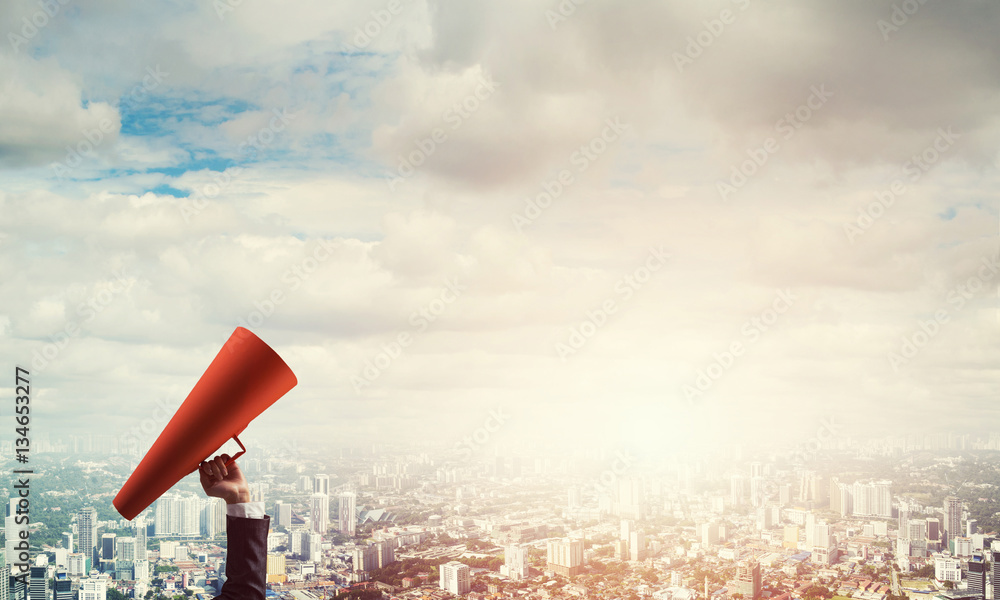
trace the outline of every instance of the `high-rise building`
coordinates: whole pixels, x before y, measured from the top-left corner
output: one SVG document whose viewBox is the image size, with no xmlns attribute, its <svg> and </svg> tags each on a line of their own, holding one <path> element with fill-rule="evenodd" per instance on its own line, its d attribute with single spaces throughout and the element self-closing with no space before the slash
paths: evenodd
<svg viewBox="0 0 1000 600">
<path fill-rule="evenodd" d="M 731 476 L 730 481 L 730 503 L 734 506 L 741 506 L 745 504 L 747 492 L 747 481 L 745 476 L 737 474 Z"/>
<path fill-rule="evenodd" d="M 308 543 L 308 532 L 302 529 L 295 529 L 289 533 L 290 541 L 290 549 L 293 555 L 303 556 L 309 551 L 306 547 Z"/>
<path fill-rule="evenodd" d="M 815 543 L 816 537 L 816 518 L 814 513 L 810 511 L 806 514 L 805 523 L 805 528 L 806 548 L 810 551 L 817 544 Z"/>
<path fill-rule="evenodd" d="M 645 514 L 644 483 L 642 479 L 630 477 L 621 477 L 618 482 L 618 505 L 619 516 L 627 518 L 643 518 Z"/>
<path fill-rule="evenodd" d="M 869 516 L 892 517 L 891 482 L 886 481 L 866 482 L 856 482 L 852 487 L 852 498 L 853 508 L 849 514 L 856 516 Z"/>
<path fill-rule="evenodd" d="M 760 600 L 761 590 L 761 575 L 759 562 L 755 561 L 751 561 L 737 566 L 736 574 L 734 582 L 734 591 L 742 594 L 745 600 Z"/>
<path fill-rule="evenodd" d="M 341 534 L 353 537 L 356 533 L 357 516 L 356 509 L 356 501 L 357 497 L 354 492 L 342 492 L 339 497 L 338 520 L 338 529 Z"/>
<path fill-rule="evenodd" d="M 148 559 L 147 552 L 147 525 L 144 516 L 138 516 L 134 523 L 136 545 L 135 554 L 135 559 L 144 561 Z"/>
<path fill-rule="evenodd" d="M 378 568 L 378 551 L 375 545 L 356 546 L 353 553 L 353 564 L 355 572 L 368 572 Z"/>
<path fill-rule="evenodd" d="M 891 485 L 891 481 L 874 481 L 870 486 L 872 497 L 870 505 L 872 516 L 887 518 L 891 518 L 893 515 Z"/>
<path fill-rule="evenodd" d="M 457 561 L 453 561 L 440 566 L 440 577 L 439 588 L 457 596 L 463 595 L 469 592 L 471 588 L 470 567 Z"/>
<path fill-rule="evenodd" d="M 622 519 L 620 525 L 620 537 L 619 539 L 627 541 L 631 539 L 631 534 L 634 528 L 634 523 L 632 520 Z"/>
<path fill-rule="evenodd" d="M 829 506 L 830 510 L 838 514 L 842 514 L 841 498 L 840 491 L 840 484 L 837 477 L 831 477 L 829 485 L 829 499 L 830 497 Z"/>
<path fill-rule="evenodd" d="M 101 546 L 100 557 L 102 561 L 113 560 L 115 557 L 115 543 L 117 535 L 113 533 L 106 533 L 101 536 Z"/>
<path fill-rule="evenodd" d="M 563 576 L 574 576 L 582 572 L 583 556 L 583 540 L 567 538 L 560 540 L 549 540 L 547 544 L 547 569 Z M 633 538 L 640 532 L 632 532 Z"/>
<path fill-rule="evenodd" d="M 30 600 L 49 600 L 48 594 L 49 590 L 47 573 L 48 569 L 48 557 L 45 555 L 39 555 L 36 559 L 35 564 L 30 567 L 30 573 L 29 596 Z"/>
<path fill-rule="evenodd" d="M 81 551 L 77 553 L 71 553 L 68 557 L 68 563 L 67 567 L 70 576 L 82 576 L 89 572 L 90 559 L 85 556 Z"/>
<path fill-rule="evenodd" d="M 329 528 L 329 496 L 321 493 L 314 493 L 311 497 L 311 508 L 312 530 L 317 533 L 325 534 Z"/>
<path fill-rule="evenodd" d="M 840 498 L 838 504 L 841 516 L 850 516 L 854 514 L 854 503 L 853 486 L 846 484 L 839 484 L 839 494 Z"/>
<path fill-rule="evenodd" d="M 73 536 L 73 532 L 62 532 L 62 547 L 68 550 L 70 553 L 74 552 Z"/>
<path fill-rule="evenodd" d="M 633 530 L 629 541 L 630 559 L 632 561 L 641 561 L 646 559 L 646 544 L 644 534 L 641 530 Z M 582 554 L 583 543 L 580 539 L 581 562 L 580 564 L 582 565 Z M 580 569 L 583 570 L 581 565 Z"/>
<path fill-rule="evenodd" d="M 66 568 L 68 564 L 68 558 L 69 552 L 66 548 L 58 547 L 53 549 L 54 559 L 52 563 L 54 567 Z"/>
<path fill-rule="evenodd" d="M 99 562 L 97 559 L 97 511 L 92 507 L 86 507 L 77 512 L 77 533 L 79 541 L 79 552 L 83 554 L 86 561 L 84 568 L 84 574 L 88 573 L 91 568 Z"/>
<path fill-rule="evenodd" d="M 969 593 L 974 594 L 978 600 L 985 600 L 987 563 L 981 554 L 975 554 L 968 563 L 968 580 L 967 589 Z"/>
<path fill-rule="evenodd" d="M 283 501 L 277 501 L 275 505 L 275 522 L 278 526 L 285 527 L 286 529 L 291 527 L 291 504 Z"/>
<path fill-rule="evenodd" d="M 774 526 L 773 512 L 768 506 L 762 506 L 757 509 L 756 520 L 756 526 L 758 530 L 768 530 Z"/>
<path fill-rule="evenodd" d="M 924 519 L 925 526 L 924 524 L 925 538 L 933 540 L 940 540 L 941 532 L 941 524 L 939 519 L 930 517 Z"/>
<path fill-rule="evenodd" d="M 53 600 L 73 600 L 72 581 L 68 572 L 66 569 L 57 569 L 54 578 L 54 593 Z"/>
<path fill-rule="evenodd" d="M 286 579 L 286 562 L 284 553 L 267 553 L 266 570 L 267 582 L 284 582 Z"/>
<path fill-rule="evenodd" d="M 29 577 L 30 572 L 21 574 L 19 569 L 13 568 L 13 565 L 8 565 L 4 568 L 10 571 L 12 576 L 8 580 L 10 584 L 7 590 L 7 594 L 8 600 L 28 600 L 28 596 L 30 581 Z"/>
<path fill-rule="evenodd" d="M 792 499 L 792 491 L 791 484 L 785 483 L 778 486 L 778 502 L 780 506 L 790 506 Z"/>
<path fill-rule="evenodd" d="M 503 567 L 502 574 L 515 581 L 526 579 L 529 575 L 528 556 L 527 547 L 519 544 L 515 544 L 505 547 L 505 563 Z"/>
<path fill-rule="evenodd" d="M 897 531 L 897 539 L 909 540 L 909 513 L 908 506 L 904 504 L 901 504 L 898 511 Z"/>
<path fill-rule="evenodd" d="M 812 547 L 816 547 L 828 549 L 833 545 L 830 530 L 830 526 L 824 522 L 816 524 L 814 528 L 814 542 Z"/>
<path fill-rule="evenodd" d="M 89 577 L 80 581 L 78 600 L 106 600 L 106 593 L 110 577 L 106 574 L 102 574 L 91 577 Z"/>
<path fill-rule="evenodd" d="M 706 547 L 714 546 L 719 543 L 719 535 L 718 524 L 714 522 L 701 524 L 701 537 L 702 545 Z"/>
<path fill-rule="evenodd" d="M 10 564 L 6 564 L 6 560 L 1 562 L 5 563 L 0 566 L 0 582 L 8 582 L 8 585 L 0 585 L 0 600 L 10 600 L 10 587 L 9 583 L 11 580 L 11 568 Z"/>
<path fill-rule="evenodd" d="M 954 537 L 961 535 L 961 527 L 962 503 L 960 499 L 954 496 L 949 496 L 944 499 L 943 514 L 943 533 L 942 540 L 946 547 Z"/>
<path fill-rule="evenodd" d="M 167 494 L 157 499 L 155 510 L 155 536 L 201 536 L 201 513 L 204 503 L 203 499 L 192 495 L 185 497 L 174 494 Z"/>
<path fill-rule="evenodd" d="M 991 581 L 993 582 L 992 587 L 992 596 L 993 600 L 1000 600 L 1000 551 L 991 551 L 992 561 L 992 566 Z"/>
<path fill-rule="evenodd" d="M 796 526 L 785 526 L 783 529 L 783 541 L 782 546 L 786 548 L 795 549 L 798 547 L 799 535 L 799 528 Z"/>
<path fill-rule="evenodd" d="M 326 474 L 317 474 L 314 479 L 313 484 L 313 492 L 323 494 L 329 496 L 330 490 L 330 477 Z"/>
<path fill-rule="evenodd" d="M 568 489 L 568 505 L 567 505 L 569 509 L 579 508 L 582 504 L 581 491 L 579 487 L 573 486 Z"/>
<path fill-rule="evenodd" d="M 226 506 L 224 501 L 220 498 L 211 497 L 205 499 L 199 515 L 199 525 L 202 536 L 206 538 L 211 539 L 225 531 L 226 521 Z"/>
<path fill-rule="evenodd" d="M 394 549 L 394 541 L 386 540 L 375 543 L 378 568 L 382 568 L 394 562 L 395 562 Z"/>
<path fill-rule="evenodd" d="M 12 498 L 8 502 L 5 520 L 5 561 L 7 565 L 11 565 L 14 576 L 20 575 L 19 569 L 12 567 L 15 563 L 19 562 L 18 557 L 19 552 L 16 547 L 21 539 L 21 532 L 27 529 L 27 524 L 28 514 L 23 512 L 19 516 L 18 511 L 19 498 Z M 24 521 L 19 524 L 18 520 Z M 25 563 L 28 561 L 19 561 Z"/>
<path fill-rule="evenodd" d="M 311 561 L 318 562 L 322 560 L 322 538 L 321 534 L 314 532 L 310 532 L 307 539 L 309 544 L 307 545 L 308 553 L 306 559 Z"/>
<path fill-rule="evenodd" d="M 137 582 L 147 582 L 149 579 L 149 563 L 147 559 L 136 559 L 133 563 L 133 576 Z"/>
<path fill-rule="evenodd" d="M 136 539 L 133 537 L 121 537 L 115 539 L 115 546 L 114 555 L 116 559 L 132 562 L 136 559 Z"/>
<path fill-rule="evenodd" d="M 953 556 L 964 558 L 972 556 L 972 547 L 973 547 L 971 538 L 960 536 L 954 536 L 951 540 L 950 544 Z"/>
<path fill-rule="evenodd" d="M 128 560 L 115 559 L 112 563 L 112 572 L 115 580 L 135 580 L 134 571 L 135 560 Z"/>
<path fill-rule="evenodd" d="M 951 581 L 956 584 L 961 581 L 962 577 L 961 561 L 953 557 L 947 552 L 934 554 L 935 578 L 939 581 Z"/>
</svg>

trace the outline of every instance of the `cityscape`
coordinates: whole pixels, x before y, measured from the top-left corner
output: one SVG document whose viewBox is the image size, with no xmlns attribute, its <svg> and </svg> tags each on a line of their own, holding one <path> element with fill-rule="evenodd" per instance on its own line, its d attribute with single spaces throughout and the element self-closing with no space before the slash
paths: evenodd
<svg viewBox="0 0 1000 600">
<path fill-rule="evenodd" d="M 3 513 L 0 600 L 1000 600 L 1000 1 L 863 0 L 0 0 L 0 335 Z"/>
<path fill-rule="evenodd" d="M 1000 569 L 999 435 L 938 434 L 858 440 L 839 433 L 802 447 L 756 455 L 734 444 L 713 455 L 678 456 L 665 461 L 596 449 L 494 445 L 471 459 L 455 447 L 395 447 L 390 444 L 345 448 L 287 446 L 279 450 L 253 447 L 239 462 L 250 485 L 251 501 L 263 502 L 271 520 L 267 543 L 267 596 L 284 600 L 335 598 L 401 600 L 636 599 L 671 600 L 994 600 L 994 581 Z M 5 525 L 5 572 L 10 582 L 3 598 L 31 600 L 205 599 L 215 596 L 225 581 L 226 510 L 221 498 L 209 498 L 187 477 L 132 521 L 123 520 L 109 503 L 141 456 L 140 450 L 111 436 L 89 435 L 36 442 L 33 458 L 31 518 L 19 524 L 16 497 L 10 500 Z M 22 576 L 16 564 L 24 537 L 30 540 L 30 572 Z"/>
</svg>

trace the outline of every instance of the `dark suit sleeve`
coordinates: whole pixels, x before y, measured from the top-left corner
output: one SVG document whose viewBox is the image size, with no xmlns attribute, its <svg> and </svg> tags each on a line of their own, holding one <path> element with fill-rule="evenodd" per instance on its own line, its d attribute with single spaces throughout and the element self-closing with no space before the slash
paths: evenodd
<svg viewBox="0 0 1000 600">
<path fill-rule="evenodd" d="M 270 516 L 261 519 L 227 516 L 227 537 L 226 580 L 219 595 L 214 598 L 218 600 L 264 600 L 265 596 L 267 544 Z"/>
</svg>

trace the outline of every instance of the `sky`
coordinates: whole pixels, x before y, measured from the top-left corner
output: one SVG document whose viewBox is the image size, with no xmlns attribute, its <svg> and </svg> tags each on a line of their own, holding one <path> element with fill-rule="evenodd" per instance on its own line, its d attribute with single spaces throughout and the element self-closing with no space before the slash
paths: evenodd
<svg viewBox="0 0 1000 600">
<path fill-rule="evenodd" d="M 400 440 L 463 444 L 480 454 L 550 442 L 658 455 L 706 450 L 722 443 L 804 442 L 832 418 L 843 437 L 996 428 L 1000 353 L 1000 145 L 1000 6 L 992 2 L 761 0 L 660 1 L 258 0 L 9 0 L 0 7 L 0 360 L 12 374 L 1 385 L 12 400 L 16 365 L 31 370 L 32 435 L 158 433 L 238 325 L 249 329 L 274 348 L 296 374 L 299 384 L 251 424 L 244 442 L 323 440 L 340 446 Z"/>
</svg>

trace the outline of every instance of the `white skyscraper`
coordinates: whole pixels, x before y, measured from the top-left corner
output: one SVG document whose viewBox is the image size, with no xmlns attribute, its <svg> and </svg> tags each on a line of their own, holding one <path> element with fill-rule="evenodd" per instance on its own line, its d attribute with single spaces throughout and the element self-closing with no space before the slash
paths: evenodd
<svg viewBox="0 0 1000 600">
<path fill-rule="evenodd" d="M 106 600 L 106 593 L 110 577 L 106 574 L 101 574 L 94 577 L 91 577 L 81 580 L 80 584 L 78 600 Z"/>
<path fill-rule="evenodd" d="M 742 475 L 731 475 L 730 482 L 730 501 L 733 506 L 740 506 L 744 504 L 747 496 L 747 479 Z"/>
<path fill-rule="evenodd" d="M 9 499 L 5 521 L 5 558 L 6 564 L 12 566 L 12 574 L 16 577 L 19 573 L 13 565 L 18 562 L 18 551 L 16 547 L 20 540 L 21 531 L 27 529 L 27 515 L 21 515 L 21 519 L 25 521 L 24 523 L 17 523 L 17 507 L 19 502 L 19 498 Z"/>
<path fill-rule="evenodd" d="M 960 499 L 953 496 L 945 497 L 943 511 L 944 517 L 943 521 L 944 539 L 944 544 L 949 544 L 952 539 L 962 534 L 961 527 L 962 503 Z"/>
<path fill-rule="evenodd" d="M 505 562 L 504 569 L 502 573 L 512 580 L 517 581 L 528 577 L 529 572 L 527 547 L 519 544 L 513 544 L 505 547 Z"/>
<path fill-rule="evenodd" d="M 308 532 L 302 529 L 295 529 L 290 534 L 290 547 L 292 554 L 305 556 L 308 552 Z"/>
<path fill-rule="evenodd" d="M 133 562 L 134 576 L 136 581 L 148 581 L 149 577 L 149 564 L 147 559 L 138 559 Z"/>
<path fill-rule="evenodd" d="M 81 576 L 85 574 L 86 562 L 88 560 L 83 553 L 71 553 L 68 557 L 68 564 L 67 566 L 70 576 Z"/>
<path fill-rule="evenodd" d="M 138 516 L 134 522 L 136 546 L 135 553 L 136 560 L 147 560 L 147 525 L 144 516 Z"/>
<path fill-rule="evenodd" d="M 632 520 L 622 519 L 620 525 L 620 540 L 629 541 L 631 537 L 631 534 L 634 528 L 634 523 Z"/>
<path fill-rule="evenodd" d="M 7 564 L 3 564 L 0 568 L 0 582 L 9 582 L 11 574 L 11 567 Z M 10 596 L 10 585 L 0 585 L 0 600 L 9 600 Z"/>
<path fill-rule="evenodd" d="M 114 539 L 116 559 L 128 561 L 134 561 L 136 557 L 136 539 L 133 537 L 122 537 Z"/>
<path fill-rule="evenodd" d="M 211 538 L 225 532 L 226 516 L 225 502 L 220 498 L 211 497 L 204 500 L 204 503 L 200 512 L 200 530 L 203 537 Z"/>
<path fill-rule="evenodd" d="M 643 518 L 645 510 L 644 492 L 643 479 L 624 477 L 619 480 L 618 492 L 618 506 L 619 516 L 630 518 Z"/>
<path fill-rule="evenodd" d="M 314 493 L 311 497 L 311 511 L 312 527 L 313 531 L 321 534 L 325 534 L 329 528 L 329 495 L 318 493 Z"/>
<path fill-rule="evenodd" d="M 203 500 L 195 496 L 183 497 L 175 495 L 165 495 L 156 500 L 155 519 L 155 536 L 200 536 L 200 519 Z"/>
<path fill-rule="evenodd" d="M 566 577 L 578 575 L 582 571 L 584 548 L 583 540 L 568 538 L 562 540 L 554 539 L 547 541 L 547 564 L 545 568 Z M 637 531 L 633 531 L 630 543 L 636 540 Z"/>
<path fill-rule="evenodd" d="M 287 503 L 288 502 L 277 501 L 275 505 L 275 524 L 286 528 L 287 529 L 291 527 L 291 504 Z"/>
<path fill-rule="evenodd" d="M 471 588 L 470 569 L 468 565 L 455 561 L 444 564 L 440 566 L 440 580 L 439 585 L 440 589 L 447 591 L 455 596 L 467 594 Z"/>
<path fill-rule="evenodd" d="M 342 535 L 353 536 L 356 534 L 356 525 L 357 521 L 356 510 L 356 494 L 353 492 L 342 492 L 339 497 L 338 524 L 338 529 Z"/>
<path fill-rule="evenodd" d="M 83 554 L 88 566 L 84 566 L 84 570 L 95 566 L 96 558 L 97 534 L 97 511 L 92 507 L 86 507 L 77 512 L 77 525 L 78 547 L 79 552 Z M 86 570 L 82 573 L 86 574 Z"/>
<path fill-rule="evenodd" d="M 321 561 L 322 557 L 322 536 L 318 533 L 313 532 L 308 534 L 308 555 L 306 556 L 306 560 L 317 562 Z"/>
<path fill-rule="evenodd" d="M 633 530 L 629 541 L 630 559 L 632 561 L 640 561 L 646 559 L 646 547 L 645 538 L 643 532 L 638 530 Z M 716 537 L 717 535 L 717 527 L 716 529 Z"/>
<path fill-rule="evenodd" d="M 313 489 L 314 493 L 321 493 L 329 496 L 330 488 L 330 479 L 328 474 L 317 474 L 314 479 L 313 485 L 314 485 Z"/>
<path fill-rule="evenodd" d="M 815 546 L 816 530 L 816 521 L 815 514 L 811 511 L 806 514 L 805 523 L 805 527 L 806 547 L 811 553 L 811 549 Z"/>
</svg>

